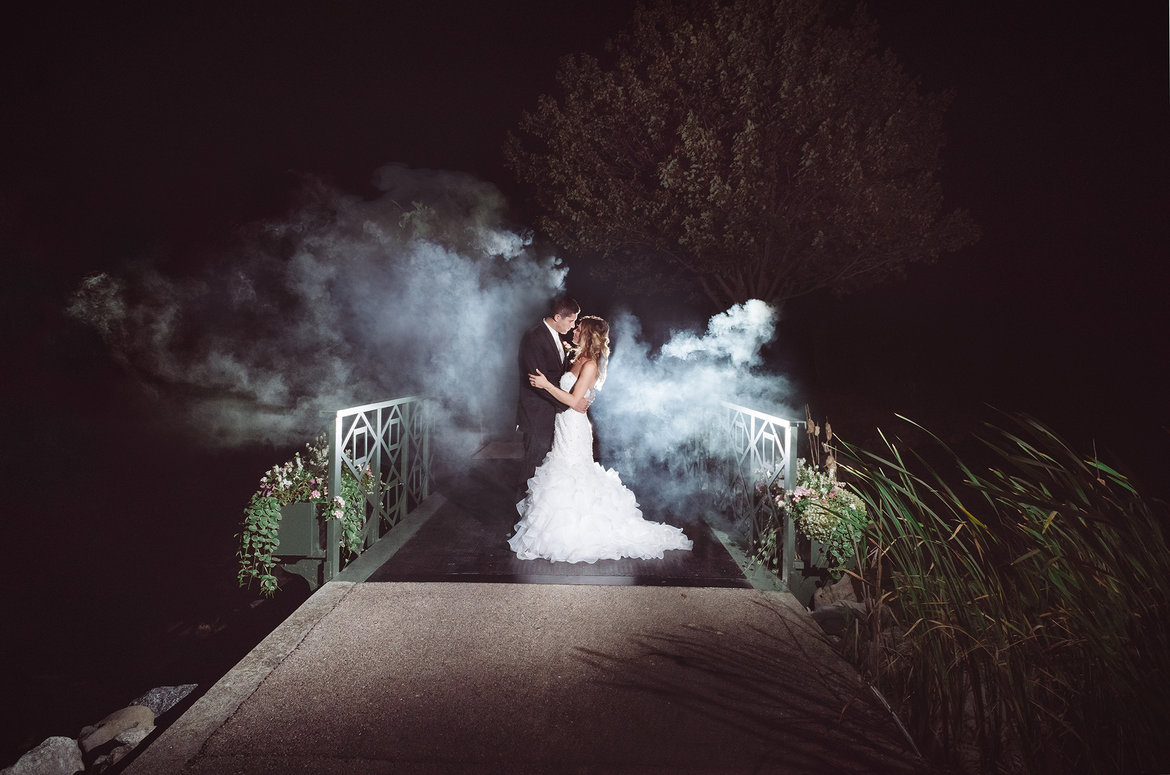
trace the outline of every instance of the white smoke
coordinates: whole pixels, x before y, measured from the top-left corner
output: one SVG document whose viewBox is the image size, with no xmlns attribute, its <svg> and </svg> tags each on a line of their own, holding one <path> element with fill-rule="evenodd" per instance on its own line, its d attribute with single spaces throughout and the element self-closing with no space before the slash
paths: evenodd
<svg viewBox="0 0 1170 775">
<path fill-rule="evenodd" d="M 692 464 L 695 447 L 710 440 L 711 423 L 725 400 L 788 419 L 796 416 L 784 403 L 791 389 L 785 378 L 759 370 L 760 348 L 774 337 L 777 312 L 762 301 L 752 300 L 712 317 L 705 332 L 676 331 L 656 353 L 640 339 L 640 321 L 628 314 L 617 315 L 611 326 L 614 345 L 607 384 L 591 411 L 602 445 L 603 465 L 616 468 L 636 492 L 641 503 L 668 510 L 686 508 L 687 499 L 698 495 L 704 480 L 686 469 Z"/>
<path fill-rule="evenodd" d="M 410 395 L 436 398 L 436 462 L 460 466 L 485 437 L 513 429 L 517 393 L 516 350 L 523 330 L 541 317 L 548 299 L 564 286 L 568 270 L 555 258 L 536 256 L 526 235 L 504 225 L 505 202 L 495 187 L 460 173 L 413 170 L 395 164 L 380 170 L 376 180 L 384 195 L 370 202 L 315 183 L 306 186 L 301 204 L 287 219 L 254 227 L 238 250 L 215 261 L 196 276 L 168 277 L 150 268 L 123 276 L 102 273 L 84 279 L 67 311 L 99 332 L 116 358 L 150 387 L 164 414 L 182 418 L 204 444 L 224 446 L 265 442 L 296 447 L 324 430 L 325 412 Z M 791 417 L 783 402 L 789 388 L 783 378 L 759 372 L 759 349 L 774 335 L 775 311 L 753 300 L 713 317 L 705 332 L 678 331 L 656 352 L 642 340 L 639 320 L 624 312 L 611 321 L 615 344 L 605 387 L 592 412 L 603 447 L 603 464 L 616 468 L 645 503 L 674 504 L 684 502 L 696 477 L 684 475 L 685 448 L 700 436 L 722 399 Z"/>
<path fill-rule="evenodd" d="M 67 312 L 97 329 L 114 355 L 152 388 L 165 411 L 185 417 L 207 445 L 233 445 L 260 442 L 298 445 L 324 429 L 322 412 L 414 394 L 437 398 L 439 443 L 464 452 L 486 432 L 498 432 L 514 420 L 516 390 L 515 350 L 522 328 L 539 318 L 548 299 L 563 286 L 568 271 L 555 258 L 535 256 L 526 237 L 504 226 L 504 199 L 494 187 L 463 174 L 413 170 L 397 165 L 381 169 L 376 180 L 386 195 L 368 202 L 315 183 L 308 185 L 301 205 L 288 219 L 255 227 L 238 251 L 217 261 L 198 276 L 171 278 L 149 269 L 121 278 L 104 272 L 84 279 Z"/>
</svg>

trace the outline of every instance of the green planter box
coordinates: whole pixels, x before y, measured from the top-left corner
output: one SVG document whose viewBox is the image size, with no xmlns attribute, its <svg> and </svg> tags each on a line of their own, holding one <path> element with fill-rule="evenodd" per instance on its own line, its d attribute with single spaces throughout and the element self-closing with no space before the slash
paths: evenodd
<svg viewBox="0 0 1170 775">
<path fill-rule="evenodd" d="M 821 542 L 804 537 L 798 533 L 796 541 L 794 564 L 796 568 L 806 569 L 811 568 L 824 568 L 828 566 L 829 562 L 827 550 Z"/>
<path fill-rule="evenodd" d="M 798 534 L 793 572 L 789 580 L 789 591 L 806 607 L 810 605 L 814 591 L 829 580 L 830 567 L 835 567 L 835 563 L 830 563 L 826 548 L 821 542 L 803 537 Z"/>
<path fill-rule="evenodd" d="M 816 540 L 810 539 L 809 544 L 808 566 L 813 567 L 830 567 L 830 562 L 827 550 L 823 544 Z"/>
<path fill-rule="evenodd" d="M 322 526 L 318 516 L 318 503 L 298 502 L 281 507 L 281 519 L 278 534 L 279 545 L 276 554 L 281 557 L 303 557 L 320 559 L 325 557 L 321 535 Z"/>
</svg>

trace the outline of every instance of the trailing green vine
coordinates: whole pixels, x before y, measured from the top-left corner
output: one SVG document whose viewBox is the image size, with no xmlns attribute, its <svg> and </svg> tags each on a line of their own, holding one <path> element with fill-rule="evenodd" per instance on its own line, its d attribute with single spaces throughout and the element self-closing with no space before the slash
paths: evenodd
<svg viewBox="0 0 1170 775">
<path fill-rule="evenodd" d="M 261 594 L 269 598 L 280 588 L 273 571 L 279 546 L 278 538 L 281 516 L 281 507 L 299 502 L 328 504 L 327 514 L 318 506 L 318 518 L 337 519 L 341 528 L 339 546 L 351 557 L 363 550 L 367 492 L 373 498 L 381 498 L 383 485 L 368 466 L 362 473 L 360 483 L 350 470 L 343 468 L 339 495 L 329 497 L 327 485 L 328 457 L 327 438 L 321 434 L 314 443 L 306 445 L 306 460 L 297 452 L 291 461 L 268 470 L 260 480 L 260 486 L 245 508 L 240 535 L 238 583 L 243 587 L 249 587 L 253 580 L 258 581 Z"/>
<path fill-rule="evenodd" d="M 253 579 L 258 580 L 260 591 L 265 597 L 271 597 L 278 588 L 277 578 L 271 573 L 275 563 L 273 555 L 279 543 L 277 538 L 280 518 L 280 504 L 276 498 L 254 493 L 244 511 L 244 518 L 240 535 L 240 548 L 237 554 L 240 564 L 238 579 L 240 587 L 248 587 Z"/>
</svg>

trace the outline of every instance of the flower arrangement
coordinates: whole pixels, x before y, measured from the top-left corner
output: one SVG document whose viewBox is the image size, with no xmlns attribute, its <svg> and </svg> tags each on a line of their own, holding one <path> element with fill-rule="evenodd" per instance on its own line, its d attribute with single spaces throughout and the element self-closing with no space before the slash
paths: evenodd
<svg viewBox="0 0 1170 775">
<path fill-rule="evenodd" d="M 296 452 L 292 460 L 269 469 L 260 479 L 260 485 L 245 508 L 237 556 L 240 562 L 238 578 L 240 586 L 249 586 L 252 580 L 257 580 L 262 594 L 269 597 L 279 588 L 272 570 L 276 563 L 274 555 L 279 547 L 278 535 L 282 507 L 296 502 L 328 503 L 323 518 L 339 520 L 341 530 L 340 546 L 353 556 L 362 550 L 362 530 L 365 524 L 364 493 L 381 495 L 382 484 L 368 466 L 359 480 L 348 470 L 343 470 L 340 494 L 329 497 L 327 482 L 328 460 L 327 438 L 321 434 L 314 443 L 306 444 L 306 459 Z"/>
<path fill-rule="evenodd" d="M 855 546 L 861 538 L 868 519 L 865 507 L 858 496 L 836 480 L 834 467 L 822 471 L 799 459 L 795 487 L 786 490 L 779 472 L 757 471 L 754 492 L 754 504 L 756 544 L 755 559 L 775 569 L 779 563 L 779 545 L 782 521 L 781 512 L 787 510 L 800 534 L 823 545 L 833 561 L 842 566 L 854 556 Z"/>
<path fill-rule="evenodd" d="M 282 506 L 297 502 L 320 502 L 325 491 L 328 466 L 327 439 L 322 435 L 312 444 L 306 444 L 308 462 L 303 461 L 299 452 L 295 454 L 293 459 L 282 465 L 275 466 L 267 471 L 260 479 L 259 496 L 276 498 Z"/>
<path fill-rule="evenodd" d="M 854 554 L 868 520 L 866 509 L 860 498 L 836 479 L 834 465 L 825 470 L 819 470 L 799 460 L 795 487 L 784 494 L 784 505 L 791 511 L 796 528 L 804 535 L 823 544 L 831 557 L 840 564 L 847 562 Z"/>
</svg>

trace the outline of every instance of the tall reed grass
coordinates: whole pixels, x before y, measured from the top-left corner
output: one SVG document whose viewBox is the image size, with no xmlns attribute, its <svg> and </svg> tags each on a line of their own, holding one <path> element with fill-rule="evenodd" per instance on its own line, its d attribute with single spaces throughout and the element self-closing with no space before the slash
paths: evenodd
<svg viewBox="0 0 1170 775">
<path fill-rule="evenodd" d="M 871 611 L 865 621 L 858 621 L 846 645 L 865 675 L 885 692 L 924 753 L 936 764 L 961 771 L 1048 773 L 1170 772 L 1170 538 L 1167 504 L 1142 497 L 1121 473 L 1098 460 L 1080 456 L 1043 424 L 1021 415 L 992 428 L 982 440 L 991 464 L 978 471 L 934 437 L 947 465 L 928 464 L 922 455 L 904 456 L 899 444 L 883 436 L 879 453 L 848 449 L 847 468 L 872 517 L 857 575 Z"/>
</svg>

